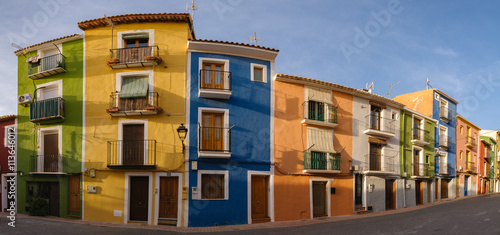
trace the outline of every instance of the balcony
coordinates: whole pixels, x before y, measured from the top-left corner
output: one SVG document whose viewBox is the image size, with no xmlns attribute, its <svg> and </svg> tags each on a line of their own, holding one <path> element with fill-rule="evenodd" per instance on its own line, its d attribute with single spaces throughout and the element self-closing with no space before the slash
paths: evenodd
<svg viewBox="0 0 500 235">
<path fill-rule="evenodd" d="M 474 162 L 466 162 L 466 171 L 469 173 L 475 173 L 476 171 L 476 167 Z"/>
<path fill-rule="evenodd" d="M 414 128 L 413 130 L 411 143 L 422 147 L 429 144 L 431 140 L 429 131 L 422 129 L 418 128 Z"/>
<path fill-rule="evenodd" d="M 53 55 L 30 61 L 28 65 L 28 77 L 32 79 L 37 79 L 46 77 L 66 72 L 65 67 L 65 56 L 61 54 Z"/>
<path fill-rule="evenodd" d="M 484 154 L 483 158 L 487 161 L 489 162 L 491 157 L 490 155 L 491 155 L 490 151 L 485 151 Z"/>
<path fill-rule="evenodd" d="M 205 127 L 199 126 L 199 158 L 229 158 L 231 155 L 231 128 L 215 127 Z"/>
<path fill-rule="evenodd" d="M 53 122 L 58 122 L 63 121 L 64 117 L 64 100 L 60 97 L 38 101 L 30 104 L 30 122 L 45 124 Z"/>
<path fill-rule="evenodd" d="M 369 154 L 365 155 L 365 161 L 363 165 L 363 172 L 364 170 L 367 174 L 374 175 L 395 175 L 396 173 L 396 168 L 399 166 L 396 166 L 394 162 L 395 156 L 394 154 L 379 154 L 371 153 L 373 154 Z"/>
<path fill-rule="evenodd" d="M 199 75 L 199 97 L 203 98 L 224 99 L 229 99 L 232 93 L 231 72 L 227 71 L 207 70 L 200 70 Z"/>
<path fill-rule="evenodd" d="M 302 123 L 307 124 L 322 126 L 335 128 L 338 125 L 337 108 L 333 107 L 333 105 L 321 102 L 313 101 L 306 101 L 304 107 L 305 111 L 306 109 L 304 120 L 303 118 Z"/>
<path fill-rule="evenodd" d="M 66 174 L 63 170 L 63 156 L 61 155 L 38 155 L 34 156 L 31 156 L 30 161 L 30 174 Z"/>
<path fill-rule="evenodd" d="M 111 49 L 111 60 L 107 61 L 107 65 L 113 69 L 129 68 L 138 67 L 145 67 L 154 66 L 158 65 L 162 63 L 162 59 L 159 55 L 159 46 L 148 46 L 146 47 L 123 48 L 117 49 Z"/>
<path fill-rule="evenodd" d="M 107 144 L 107 167 L 110 168 L 156 168 L 156 140 L 117 140 L 115 141 L 108 141 Z"/>
<path fill-rule="evenodd" d="M 443 106 L 441 106 L 440 109 L 440 118 L 447 122 L 451 121 L 453 116 L 452 110 L 449 109 Z"/>
<path fill-rule="evenodd" d="M 304 163 L 304 168 L 303 172 L 308 173 L 341 173 L 341 156 L 338 152 L 337 154 L 331 153 L 318 152 L 310 151 L 303 151 Z"/>
<path fill-rule="evenodd" d="M 422 179 L 423 178 L 428 178 L 433 177 L 434 173 L 434 167 L 433 163 L 429 164 L 423 163 L 413 163 L 412 166 L 412 178 Z"/>
<path fill-rule="evenodd" d="M 470 136 L 467 136 L 466 139 L 466 146 L 470 148 L 475 148 L 477 144 L 475 138 Z"/>
<path fill-rule="evenodd" d="M 451 168 L 447 163 L 447 158 L 445 157 L 440 156 L 439 159 L 439 167 L 438 165 L 439 171 L 439 175 L 450 175 L 451 173 Z"/>
<path fill-rule="evenodd" d="M 113 117 L 133 116 L 150 115 L 156 115 L 161 113 L 162 109 L 158 105 L 158 100 L 159 96 L 157 92 L 148 92 L 146 97 L 125 97 L 120 95 L 120 92 L 113 92 L 110 97 L 111 99 L 109 107 L 110 108 L 105 110 Z"/>
<path fill-rule="evenodd" d="M 452 145 L 453 141 L 453 139 L 445 135 L 442 135 L 442 133 L 439 137 L 439 147 L 446 149 L 450 149 Z"/>
<path fill-rule="evenodd" d="M 369 115 L 367 116 L 366 117 L 366 129 L 364 132 L 365 134 L 387 138 L 395 137 L 395 120 L 374 115 Z"/>
</svg>

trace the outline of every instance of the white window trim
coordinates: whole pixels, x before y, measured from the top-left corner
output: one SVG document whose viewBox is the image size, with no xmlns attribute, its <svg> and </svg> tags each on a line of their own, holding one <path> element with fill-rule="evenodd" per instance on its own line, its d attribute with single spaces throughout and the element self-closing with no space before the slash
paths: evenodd
<svg viewBox="0 0 500 235">
<path fill-rule="evenodd" d="M 229 126 L 229 109 L 209 108 L 203 107 L 199 107 L 198 110 L 198 127 L 197 125 L 198 133 L 197 143 L 198 149 L 198 157 L 201 158 L 205 157 L 212 158 L 229 158 L 231 155 L 231 153 L 221 153 L 203 152 L 199 150 L 201 135 L 198 128 L 200 126 L 202 126 L 202 112 L 222 113 L 224 114 L 223 119 L 224 117 L 223 128 L 228 128 Z M 230 143 L 229 139 L 229 135 L 228 132 L 224 132 L 224 149 L 228 149 Z"/>
<path fill-rule="evenodd" d="M 216 170 L 199 170 L 198 172 L 198 176 L 197 176 L 199 192 L 198 195 L 198 200 L 228 200 L 229 198 L 229 186 L 228 171 Z M 224 198 L 222 199 L 203 199 L 202 196 L 202 189 L 203 191 L 201 179 L 202 174 L 213 174 L 224 175 Z"/>
<path fill-rule="evenodd" d="M 269 176 L 268 189 L 268 214 L 271 220 L 271 222 L 274 222 L 274 178 L 272 173 L 268 171 L 267 172 L 261 171 L 248 171 L 247 174 L 247 212 L 248 224 L 252 224 L 251 195 L 251 187 L 252 183 L 251 180 L 252 176 L 257 175 Z"/>
<path fill-rule="evenodd" d="M 149 177 L 148 192 L 148 224 L 151 225 L 152 200 L 152 185 L 153 173 L 149 172 L 125 172 L 125 188 L 124 192 L 125 196 L 124 205 L 125 210 L 124 213 L 124 222 L 125 224 L 129 222 L 130 200 L 130 177 L 133 176 L 147 176 Z"/>
<path fill-rule="evenodd" d="M 133 77 L 139 76 L 148 77 L 148 93 L 154 92 L 154 74 L 153 70 L 145 70 L 143 71 L 136 71 L 126 72 L 116 73 L 116 92 L 121 92 L 122 84 L 124 78 Z M 153 96 L 149 96 L 148 104 L 153 104 L 154 102 L 154 98 Z M 118 105 L 119 99 L 115 99 L 115 106 L 118 107 Z"/>
<path fill-rule="evenodd" d="M 55 133 L 59 134 L 58 135 L 58 154 L 62 154 L 62 126 L 56 126 L 52 127 L 40 128 L 37 140 L 38 142 L 38 148 L 37 155 L 44 155 L 44 147 L 42 143 L 44 142 L 43 136 L 46 134 Z M 37 172 L 43 172 L 44 167 L 43 163 L 44 163 L 43 159 L 39 158 L 37 158 Z M 60 164 L 59 169 L 62 169 L 62 161 L 58 164 Z"/>
<path fill-rule="evenodd" d="M 209 58 L 207 57 L 200 57 L 199 60 L 198 71 L 198 76 L 203 68 L 203 63 L 211 63 L 209 62 L 215 63 L 224 64 L 224 72 L 229 72 L 230 70 L 230 64 L 228 59 Z M 224 78 L 224 87 L 225 89 L 229 88 L 229 75 L 225 75 Z M 201 87 L 200 85 L 202 81 L 202 79 L 200 76 L 198 79 L 199 87 Z"/>
<path fill-rule="evenodd" d="M 121 141 L 123 140 L 123 125 L 130 124 L 143 124 L 144 126 L 144 140 L 148 140 L 148 120 L 146 119 L 138 119 L 134 120 L 119 120 L 118 123 L 118 140 Z M 144 164 L 148 163 L 148 156 L 147 154 L 149 150 L 148 149 L 149 145 L 145 142 L 144 151 Z M 121 144 L 118 144 L 118 164 L 121 165 L 122 163 L 122 148 Z"/>
<path fill-rule="evenodd" d="M 4 126 L 4 144 L 3 142 L 4 147 L 8 147 L 8 141 L 9 133 L 17 133 L 17 130 L 16 130 L 13 132 L 9 132 L 9 128 L 13 128 L 16 129 L 16 124 L 11 124 L 13 125 L 8 125 Z"/>
<path fill-rule="evenodd" d="M 326 199 L 327 203 L 326 208 L 327 206 L 327 216 L 330 217 L 331 215 L 331 194 L 329 189 L 331 188 L 330 183 L 331 180 L 329 179 L 310 179 L 310 183 L 309 181 L 310 187 L 310 213 L 311 217 L 309 218 L 313 219 L 314 218 L 313 203 L 313 182 L 317 181 L 318 182 L 327 182 L 326 185 L 326 189 L 325 193 L 327 198 Z"/>
<path fill-rule="evenodd" d="M 135 30 L 123 31 L 117 32 L 117 48 L 124 48 L 124 43 L 123 36 L 129 34 L 149 33 L 149 41 L 148 46 L 153 46 L 154 44 L 154 29 L 146 29 L 144 30 Z"/>
<path fill-rule="evenodd" d="M 157 196 L 155 196 L 155 203 L 154 214 L 155 212 L 154 221 L 154 225 L 158 225 L 159 211 L 159 203 L 160 181 L 160 177 L 177 177 L 178 179 L 178 205 L 177 218 L 177 222 L 176 226 L 179 227 L 181 226 L 182 215 L 182 195 L 183 179 L 182 174 L 184 173 L 180 173 L 168 172 L 169 173 L 163 172 L 165 173 L 156 173 L 155 182 L 156 182 L 155 191 Z"/>
<path fill-rule="evenodd" d="M 61 53 L 62 55 L 63 51 L 63 48 L 61 43 L 56 45 L 58 48 L 53 47 L 52 43 L 50 46 L 50 47 L 45 48 L 40 50 L 37 50 L 37 54 L 41 57 L 39 58 L 44 58 L 46 53 L 46 52 L 55 50 Z"/>
<path fill-rule="evenodd" d="M 44 90 L 46 89 L 53 88 L 57 88 L 58 92 L 58 97 L 63 97 L 63 83 L 62 79 L 60 80 L 58 80 L 46 83 L 40 84 L 36 86 L 37 92 L 36 96 L 37 100 L 44 100 Z"/>
<path fill-rule="evenodd" d="M 251 77 L 250 75 L 251 81 L 258 82 L 267 83 L 267 65 L 259 64 L 255 63 L 251 63 Z M 254 68 L 261 68 L 263 72 L 262 81 L 255 81 L 254 78 Z"/>
</svg>

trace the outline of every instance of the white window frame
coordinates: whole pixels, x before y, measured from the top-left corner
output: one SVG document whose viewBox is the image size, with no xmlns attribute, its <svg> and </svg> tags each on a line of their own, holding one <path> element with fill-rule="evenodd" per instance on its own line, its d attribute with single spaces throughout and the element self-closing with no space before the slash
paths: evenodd
<svg viewBox="0 0 500 235">
<path fill-rule="evenodd" d="M 125 210 L 123 216 L 124 214 L 124 222 L 125 224 L 129 222 L 130 204 L 130 177 L 135 176 L 148 176 L 149 178 L 148 189 L 148 219 L 147 223 L 151 226 L 151 221 L 152 203 L 153 199 L 152 197 L 153 173 L 149 172 L 125 172 L 125 179 L 124 202 L 124 206 Z"/>
<path fill-rule="evenodd" d="M 121 92 L 122 85 L 123 81 L 124 78 L 135 77 L 148 77 L 148 93 L 154 92 L 154 71 L 152 70 L 144 70 L 142 71 L 136 71 L 126 72 L 116 73 L 116 92 Z M 154 96 L 149 96 L 148 104 L 153 104 L 154 100 Z M 115 106 L 118 107 L 119 99 L 115 99 Z"/>
<path fill-rule="evenodd" d="M 41 84 L 37 85 L 36 88 L 37 90 L 36 95 L 37 101 L 45 100 L 44 95 L 44 90 L 48 89 L 57 88 L 58 92 L 58 97 L 63 97 L 63 83 L 62 79 L 60 80 L 58 80 Z"/>
<path fill-rule="evenodd" d="M 446 115 L 446 118 L 452 118 L 450 117 L 449 116 L 449 102 L 446 100 L 442 98 L 440 98 L 439 101 L 440 113 L 442 108 L 443 107 L 447 109 Z"/>
<path fill-rule="evenodd" d="M 258 82 L 267 83 L 267 65 L 259 64 L 255 63 L 251 63 L 251 81 Z M 258 81 L 254 80 L 254 68 L 261 68 L 262 70 L 262 81 Z"/>
<path fill-rule="evenodd" d="M 16 129 L 16 124 L 11 124 L 13 125 L 8 125 L 4 126 L 4 144 L 3 142 L 4 147 L 8 147 L 8 141 L 9 133 L 13 133 L 11 132 L 9 132 L 9 128 L 13 128 Z M 15 134 L 17 130 L 13 132 Z"/>
<path fill-rule="evenodd" d="M 200 73 L 200 71 L 204 69 L 203 67 L 203 63 L 211 63 L 224 64 L 224 72 L 229 72 L 230 70 L 230 61 L 227 59 L 210 58 L 206 57 L 200 57 L 199 59 L 198 72 L 198 76 Z M 224 87 L 225 89 L 229 88 L 229 73 L 226 73 L 224 77 Z M 199 87 L 201 87 L 202 78 L 200 75 L 198 79 Z"/>
<path fill-rule="evenodd" d="M 202 116 L 203 112 L 219 113 L 223 113 L 223 128 L 229 128 L 229 109 L 210 108 L 204 107 L 199 107 L 198 110 L 198 126 L 196 127 L 198 130 L 197 147 L 198 145 L 198 157 L 201 158 L 229 158 L 231 155 L 231 153 L 222 153 L 204 152 L 199 149 L 201 138 L 201 134 L 199 131 L 198 127 L 203 125 L 202 124 Z M 231 146 L 228 145 L 230 144 L 229 137 L 229 133 L 224 130 L 224 148 L 227 149 Z"/>
<path fill-rule="evenodd" d="M 198 200 L 228 200 L 229 198 L 229 179 L 228 177 L 229 175 L 227 170 L 198 170 L 198 175 L 197 177 L 199 190 L 198 196 Z M 203 199 L 202 197 L 202 193 L 203 187 L 201 179 L 203 174 L 211 175 L 215 174 L 220 175 L 224 175 L 224 198 L 220 199 Z"/>
<path fill-rule="evenodd" d="M 118 141 L 122 141 L 123 139 L 123 126 L 129 124 L 143 124 L 144 126 L 144 140 L 148 140 L 148 120 L 146 119 L 138 119 L 134 120 L 119 120 L 118 123 Z M 118 154 L 118 165 L 122 165 L 123 161 L 122 150 L 122 145 L 118 144 L 117 150 Z M 148 164 L 148 147 L 149 147 L 147 143 L 144 143 L 144 164 Z"/>
<path fill-rule="evenodd" d="M 44 140 L 44 135 L 46 134 L 57 133 L 58 135 L 58 154 L 61 155 L 62 153 L 62 126 L 56 126 L 52 127 L 40 128 L 37 140 L 38 142 L 38 148 L 37 155 L 44 155 L 44 144 L 43 146 Z M 37 158 L 37 172 L 43 172 L 44 166 L 44 162 L 42 158 Z M 62 171 L 62 158 L 60 163 L 59 161 L 59 166 L 58 166 Z"/>
<path fill-rule="evenodd" d="M 313 182 L 317 181 L 318 182 L 327 182 L 326 185 L 326 189 L 325 193 L 327 198 L 326 199 L 327 203 L 326 208 L 327 206 L 327 216 L 330 217 L 331 215 L 331 195 L 330 191 L 331 185 L 331 180 L 329 179 L 322 179 L 316 178 L 312 178 L 309 180 L 310 196 L 310 218 L 312 219 L 314 218 L 313 203 Z"/>
<path fill-rule="evenodd" d="M 148 33 L 149 37 L 148 47 L 149 46 L 153 46 L 154 44 L 154 29 L 145 29 L 143 30 L 135 30 L 123 31 L 117 32 L 117 48 L 124 48 L 124 42 L 123 37 L 124 35 L 133 34 Z"/>
<path fill-rule="evenodd" d="M 419 171 L 419 174 L 420 176 L 424 175 L 425 171 L 424 167 L 425 162 L 424 149 L 421 147 L 413 145 L 412 148 L 412 163 L 415 164 L 421 164 L 422 166 L 423 167 L 419 166 L 420 173 Z M 419 151 L 419 162 L 414 162 L 414 154 L 415 150 Z M 414 168 L 413 166 L 412 171 L 415 176 L 415 172 L 413 172 Z"/>
<path fill-rule="evenodd" d="M 444 130 L 444 134 L 446 138 L 445 142 L 446 141 L 447 142 L 449 138 L 448 133 L 448 128 L 446 126 L 442 125 L 440 125 L 438 131 L 439 129 L 439 141 L 441 141 L 441 130 Z M 450 147 L 451 149 L 451 146 L 447 146 Z"/>
</svg>

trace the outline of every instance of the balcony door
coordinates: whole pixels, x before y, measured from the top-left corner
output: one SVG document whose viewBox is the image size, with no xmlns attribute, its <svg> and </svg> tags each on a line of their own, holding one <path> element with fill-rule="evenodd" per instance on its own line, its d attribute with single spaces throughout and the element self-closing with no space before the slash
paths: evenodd
<svg viewBox="0 0 500 235">
<path fill-rule="evenodd" d="M 144 165 L 144 154 L 145 146 L 144 148 L 145 143 L 144 136 L 144 124 L 123 124 L 122 156 L 123 165 Z"/>
<path fill-rule="evenodd" d="M 203 63 L 202 80 L 202 88 L 220 89 L 224 89 L 224 64 L 212 63 Z"/>
<path fill-rule="evenodd" d="M 43 136 L 43 172 L 58 172 L 59 170 L 59 154 L 58 137 L 58 133 L 56 132 L 51 132 L 47 133 L 44 133 Z"/>
<path fill-rule="evenodd" d="M 224 144 L 223 121 L 223 113 L 218 113 L 202 112 L 202 129 L 201 133 L 202 137 L 202 151 L 224 151 Z"/>
<path fill-rule="evenodd" d="M 370 118 L 370 128 L 373 129 L 377 130 L 381 130 L 381 108 L 377 106 L 371 105 Z"/>
<path fill-rule="evenodd" d="M 382 148 L 381 145 L 373 143 L 370 143 L 370 166 L 369 170 L 377 171 L 381 171 L 381 152 Z"/>
</svg>

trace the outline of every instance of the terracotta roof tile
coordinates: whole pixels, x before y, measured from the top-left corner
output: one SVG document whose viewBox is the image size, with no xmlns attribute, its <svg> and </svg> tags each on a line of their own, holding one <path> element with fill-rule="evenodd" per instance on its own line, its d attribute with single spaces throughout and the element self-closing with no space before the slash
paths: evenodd
<svg viewBox="0 0 500 235">
<path fill-rule="evenodd" d="M 17 56 L 18 55 L 24 50 L 30 51 L 30 49 L 41 45 L 46 44 L 57 41 L 65 39 L 68 39 L 74 37 L 81 37 L 81 35 L 79 34 L 72 34 L 74 35 L 70 35 L 58 38 L 43 42 L 26 47 L 18 50 L 14 52 Z"/>
<path fill-rule="evenodd" d="M 195 39 L 189 41 L 205 42 L 216 43 L 234 45 L 243 46 L 256 48 L 268 50 L 276 52 L 279 52 L 279 50 L 277 49 L 266 47 L 256 45 L 241 43 L 225 41 L 214 40 L 204 39 Z"/>
<path fill-rule="evenodd" d="M 6 121 L 17 118 L 17 115 L 6 115 L 4 116 L 0 116 L 0 122 L 5 121 Z"/>
<path fill-rule="evenodd" d="M 145 13 L 143 14 L 130 14 L 111 16 L 95 19 L 83 21 L 78 23 L 78 27 L 83 30 L 107 26 L 109 25 L 107 19 L 111 20 L 113 23 L 118 24 L 136 23 L 159 22 L 183 22 L 188 23 L 192 26 L 192 21 L 189 13 Z"/>
</svg>

